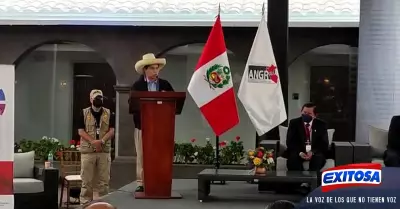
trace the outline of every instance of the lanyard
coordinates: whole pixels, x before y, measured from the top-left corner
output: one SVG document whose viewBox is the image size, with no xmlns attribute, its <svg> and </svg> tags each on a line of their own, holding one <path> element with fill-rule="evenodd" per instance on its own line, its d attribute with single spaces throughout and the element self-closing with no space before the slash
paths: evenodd
<svg viewBox="0 0 400 209">
<path fill-rule="evenodd" d="M 98 125 L 96 118 L 95 120 L 96 134 L 96 139 L 97 141 L 99 139 L 100 129 L 99 123 Z M 100 119 L 101 121 L 101 118 Z"/>
</svg>

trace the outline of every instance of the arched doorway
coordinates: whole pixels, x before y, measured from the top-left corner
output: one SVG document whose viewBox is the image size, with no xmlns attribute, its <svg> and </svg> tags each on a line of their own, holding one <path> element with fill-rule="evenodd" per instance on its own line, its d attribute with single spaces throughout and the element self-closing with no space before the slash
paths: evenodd
<svg viewBox="0 0 400 209">
<path fill-rule="evenodd" d="M 111 67 L 104 58 L 99 55 L 95 50 L 85 45 L 77 43 L 57 41 L 58 42 L 40 44 L 28 50 L 15 62 L 16 68 L 16 75 L 15 138 L 16 142 L 22 139 L 33 140 L 39 140 L 44 136 L 57 138 L 62 143 L 67 144 L 71 139 L 76 140 L 80 139 L 77 133 L 78 120 L 82 109 L 89 106 L 89 94 L 92 89 L 100 89 L 107 98 L 104 106 L 111 109 L 114 115 L 116 107 L 114 86 L 116 83 L 116 77 Z"/>
<path fill-rule="evenodd" d="M 288 106 L 288 118 L 292 119 L 299 116 L 302 105 L 307 102 L 313 102 L 317 104 L 318 116 L 327 122 L 329 127 L 335 129 L 334 141 L 354 141 L 355 126 L 356 108 L 357 76 L 357 68 L 358 48 L 340 44 L 332 44 L 315 48 L 298 57 L 289 67 L 288 79 L 289 83 L 288 90 L 289 99 Z"/>
<path fill-rule="evenodd" d="M 170 81 L 176 91 L 187 91 L 187 87 L 193 74 L 196 65 L 204 47 L 204 43 L 192 43 L 174 47 L 164 51 L 158 56 L 167 58 L 167 64 L 160 74 L 161 77 Z M 187 94 L 184 108 L 181 115 L 177 116 L 176 121 L 176 129 L 175 134 L 177 142 L 190 142 L 191 139 L 195 138 L 197 143 L 205 143 L 205 139 L 209 138 L 215 143 L 215 137 L 212 130 L 189 94 Z M 256 136 L 255 130 L 246 112 L 241 103 L 237 100 L 240 119 L 240 124 L 220 137 L 220 141 L 230 141 L 235 140 L 236 136 L 240 136 L 243 141 L 245 149 L 254 148 Z M 234 88 L 236 92 L 239 87 L 246 62 L 246 58 L 237 57 L 234 52 L 228 50 L 228 55 L 233 78 Z"/>
</svg>

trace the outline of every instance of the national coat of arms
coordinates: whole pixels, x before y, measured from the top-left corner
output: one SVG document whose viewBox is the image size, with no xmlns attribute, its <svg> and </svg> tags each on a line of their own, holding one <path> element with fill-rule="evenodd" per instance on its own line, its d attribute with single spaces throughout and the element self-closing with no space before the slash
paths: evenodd
<svg viewBox="0 0 400 209">
<path fill-rule="evenodd" d="M 219 88 L 223 88 L 224 86 L 228 85 L 231 79 L 231 72 L 229 67 L 218 64 L 215 64 L 209 68 L 206 72 L 205 79 L 209 84 L 211 89 Z"/>
</svg>

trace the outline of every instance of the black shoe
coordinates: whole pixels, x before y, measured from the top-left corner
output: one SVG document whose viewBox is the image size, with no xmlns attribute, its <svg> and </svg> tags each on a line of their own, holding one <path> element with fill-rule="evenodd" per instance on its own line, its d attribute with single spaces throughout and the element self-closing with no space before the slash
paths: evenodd
<svg viewBox="0 0 400 209">
<path fill-rule="evenodd" d="M 144 192 L 144 187 L 142 186 L 138 186 L 135 191 L 136 192 Z"/>
</svg>

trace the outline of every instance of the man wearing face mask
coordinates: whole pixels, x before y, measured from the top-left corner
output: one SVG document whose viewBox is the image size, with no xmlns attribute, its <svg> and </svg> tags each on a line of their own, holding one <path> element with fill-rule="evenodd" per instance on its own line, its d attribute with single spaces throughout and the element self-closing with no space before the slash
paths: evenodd
<svg viewBox="0 0 400 209">
<path fill-rule="evenodd" d="M 110 154 L 111 148 L 111 139 L 114 135 L 115 120 L 114 115 L 112 115 L 109 109 L 103 107 L 103 94 L 101 90 L 94 89 L 90 93 L 90 97 L 91 107 L 83 109 L 79 125 L 78 131 L 81 138 L 80 148 L 81 156 L 81 174 L 82 184 L 80 198 L 80 203 L 85 204 L 93 200 L 93 188 L 96 184 L 100 196 L 108 194 L 109 188 L 110 172 L 111 158 Z M 94 182 L 96 178 L 97 182 Z"/>
<path fill-rule="evenodd" d="M 303 171 L 303 161 L 309 161 L 309 171 L 316 171 L 318 175 L 320 175 L 320 171 L 326 163 L 326 157 L 329 145 L 327 129 L 326 123 L 316 118 L 316 105 L 312 103 L 305 103 L 301 110 L 301 117 L 297 118 L 291 120 L 288 128 L 286 145 L 287 145 L 286 155 L 287 159 L 287 167 L 289 171 Z M 304 191 L 310 185 L 302 184 L 302 190 Z"/>
<path fill-rule="evenodd" d="M 132 85 L 131 91 L 175 91 L 171 85 L 167 80 L 161 79 L 158 75 L 160 71 L 166 64 L 166 60 L 162 58 L 156 58 L 154 54 L 150 53 L 143 55 L 142 60 L 139 60 L 135 65 L 136 70 L 140 75 L 137 81 Z M 141 117 L 140 112 L 133 112 L 133 118 L 135 127 L 134 134 L 136 151 L 137 155 L 136 162 L 136 180 L 137 185 L 136 192 L 144 192 L 143 177 L 143 159 L 142 144 L 141 121 Z"/>
</svg>

